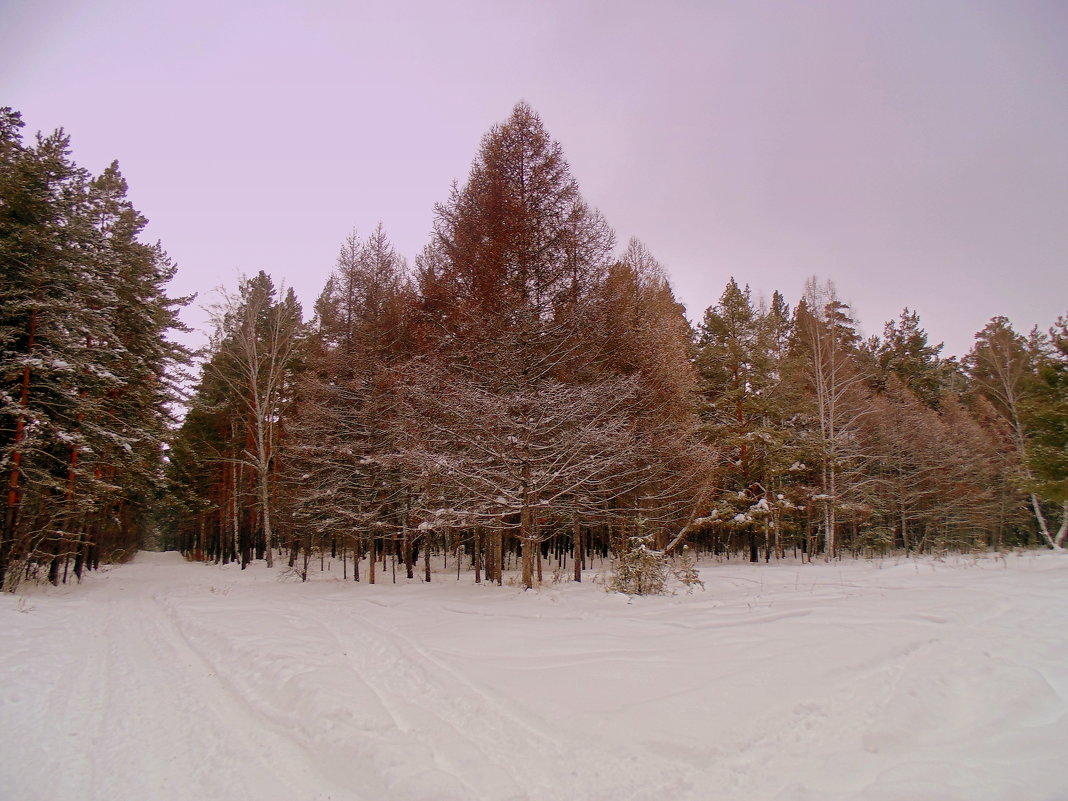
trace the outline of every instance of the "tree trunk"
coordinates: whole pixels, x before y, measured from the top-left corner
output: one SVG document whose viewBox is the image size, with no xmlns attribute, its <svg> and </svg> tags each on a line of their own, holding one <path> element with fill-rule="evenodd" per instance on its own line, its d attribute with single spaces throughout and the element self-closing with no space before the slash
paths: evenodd
<svg viewBox="0 0 1068 801">
<path fill-rule="evenodd" d="M 402 552 L 406 570 L 406 577 L 409 579 L 414 579 L 414 564 L 413 549 L 409 531 L 406 526 L 403 532 Z"/>
<path fill-rule="evenodd" d="M 582 582 L 583 551 L 582 534 L 581 524 L 576 514 L 573 520 L 573 545 L 574 549 L 573 558 L 573 580 L 576 582 Z"/>
<path fill-rule="evenodd" d="M 531 524 L 531 510 L 525 503 L 521 511 L 520 538 L 522 553 L 522 581 L 525 589 L 531 589 L 533 585 L 533 546 Z"/>
<path fill-rule="evenodd" d="M 14 541 L 18 517 L 18 509 L 21 497 L 20 484 L 22 456 L 20 445 L 25 436 L 25 412 L 28 407 L 29 389 L 31 373 L 28 363 L 23 371 L 20 394 L 20 413 L 17 418 L 13 446 L 12 465 L 8 483 L 8 498 L 4 521 L 3 531 L 0 535 L 0 588 L 2 588 L 12 545 Z M 27 354 L 31 354 L 35 344 L 37 311 L 31 311 L 28 331 Z"/>
<path fill-rule="evenodd" d="M 259 493 L 262 510 L 262 520 L 266 563 L 268 568 L 273 568 L 273 535 L 271 525 L 270 502 L 266 464 L 260 472 L 259 481 Z"/>
<path fill-rule="evenodd" d="M 57 534 L 54 539 L 52 550 L 52 558 L 50 562 L 48 578 L 49 582 L 54 585 L 58 585 L 59 581 L 60 549 L 60 540 Z"/>
<path fill-rule="evenodd" d="M 480 528 L 476 528 L 474 538 L 474 558 L 475 584 L 481 584 L 481 548 L 483 537 Z"/>
<path fill-rule="evenodd" d="M 1051 534 L 1049 526 L 1041 507 L 1041 503 L 1033 492 L 1030 496 L 1030 500 L 1036 519 L 1039 524 L 1039 531 L 1047 545 L 1055 550 L 1064 550 L 1064 544 L 1068 536 L 1068 502 L 1062 503 L 1062 518 L 1060 526 L 1055 535 Z"/>
<path fill-rule="evenodd" d="M 495 554 L 494 559 L 495 579 L 498 586 L 503 586 L 503 529 L 498 528 L 495 532 L 494 537 L 494 550 Z"/>
<path fill-rule="evenodd" d="M 78 542 L 73 570 L 77 580 L 80 584 L 82 578 L 85 559 L 86 537 L 84 528 L 78 538 Z"/>
<path fill-rule="evenodd" d="M 826 506 L 826 525 L 827 559 L 835 559 L 837 552 L 836 510 L 837 496 L 837 479 L 835 467 L 832 461 L 829 472 L 829 488 L 831 497 Z"/>
</svg>

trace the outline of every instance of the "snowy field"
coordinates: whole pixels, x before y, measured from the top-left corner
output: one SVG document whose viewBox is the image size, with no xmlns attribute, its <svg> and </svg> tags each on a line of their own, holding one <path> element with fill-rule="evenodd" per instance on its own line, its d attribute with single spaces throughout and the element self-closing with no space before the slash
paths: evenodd
<svg viewBox="0 0 1068 801">
<path fill-rule="evenodd" d="M 763 801 L 1050 801 L 1068 799 L 1068 556 L 1045 553 L 971 559 L 752 565 L 737 562 L 704 565 L 705 593 L 627 600 L 592 583 L 549 585 L 538 591 L 480 586 L 439 573 L 431 585 L 341 583 L 332 572 L 307 584 L 278 580 L 278 571 L 187 564 L 175 554 L 141 553 L 133 563 L 89 577 L 81 587 L 45 588 L 0 597 L 0 799 L 7 801 L 284 801 L 363 799 L 368 801 L 625 800 Z"/>
</svg>

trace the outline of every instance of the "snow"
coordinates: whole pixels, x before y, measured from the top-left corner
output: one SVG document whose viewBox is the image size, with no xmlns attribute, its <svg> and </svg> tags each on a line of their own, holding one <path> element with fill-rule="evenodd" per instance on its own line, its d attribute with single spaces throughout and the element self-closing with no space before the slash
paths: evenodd
<svg viewBox="0 0 1068 801">
<path fill-rule="evenodd" d="M 480 586 L 437 573 L 433 585 L 341 583 L 333 569 L 305 585 L 284 579 L 284 571 L 188 564 L 174 554 L 139 554 L 132 564 L 91 575 L 81 586 L 36 589 L 0 598 L 0 727 L 0 799 L 62 801 L 367 799 L 371 800 L 530 799 L 860 801 L 1051 801 L 1068 797 L 1068 605 L 1068 558 L 1055 553 L 831 563 L 703 564 L 704 594 L 627 599 L 593 582 L 548 584 L 538 591 Z"/>
</svg>

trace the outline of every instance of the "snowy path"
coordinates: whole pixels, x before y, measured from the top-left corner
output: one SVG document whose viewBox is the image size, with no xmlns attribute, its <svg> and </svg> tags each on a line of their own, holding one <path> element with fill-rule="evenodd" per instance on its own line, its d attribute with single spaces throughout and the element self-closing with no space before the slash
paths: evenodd
<svg viewBox="0 0 1068 801">
<path fill-rule="evenodd" d="M 134 563 L 90 578 L 84 585 L 0 597 L 0 727 L 0 799 L 71 801 L 358 799 L 370 801 L 609 799 L 891 801 L 1066 801 L 1068 793 L 1068 624 L 1068 560 L 1052 553 L 976 561 L 706 566 L 707 593 L 631 601 L 590 585 L 552 585 L 538 592 L 474 586 L 436 575 L 434 585 L 359 585 L 334 581 L 280 582 L 273 572 L 185 564 L 174 554 L 141 554 Z"/>
</svg>

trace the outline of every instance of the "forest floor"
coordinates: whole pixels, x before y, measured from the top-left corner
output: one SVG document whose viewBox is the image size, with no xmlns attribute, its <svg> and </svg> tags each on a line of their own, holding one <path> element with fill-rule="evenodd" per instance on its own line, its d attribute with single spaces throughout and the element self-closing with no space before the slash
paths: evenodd
<svg viewBox="0 0 1068 801">
<path fill-rule="evenodd" d="M 1068 790 L 1068 556 L 1044 552 L 970 558 L 754 564 L 732 562 L 702 565 L 705 592 L 628 600 L 593 582 L 548 584 L 536 591 L 473 585 L 471 574 L 435 573 L 433 584 L 340 582 L 334 567 L 304 585 L 259 565 L 247 569 L 186 563 L 177 554 L 140 553 L 132 563 L 89 576 L 81 586 L 30 588 L 0 597 L 0 799 L 7 801 L 343 801 L 667 800 L 674 801 L 1065 801 Z"/>
</svg>

